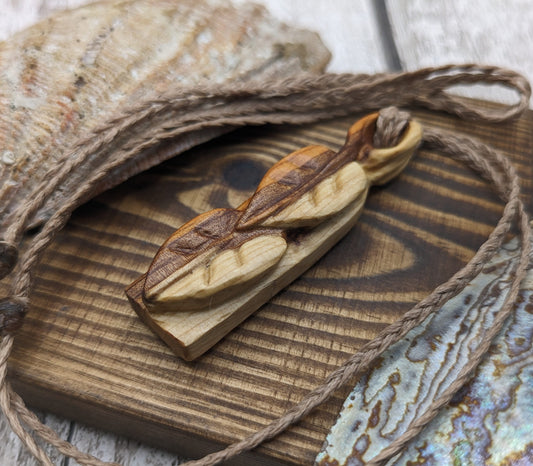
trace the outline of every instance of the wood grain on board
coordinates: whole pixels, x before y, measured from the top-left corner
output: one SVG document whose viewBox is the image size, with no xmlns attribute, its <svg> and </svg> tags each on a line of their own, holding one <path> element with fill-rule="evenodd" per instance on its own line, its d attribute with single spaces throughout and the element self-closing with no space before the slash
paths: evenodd
<svg viewBox="0 0 533 466">
<path fill-rule="evenodd" d="M 180 360 L 140 322 L 124 297 L 124 287 L 146 269 L 160 244 L 181 224 L 206 209 L 238 205 L 249 196 L 269 166 L 294 149 L 314 142 L 338 148 L 355 116 L 300 128 L 247 128 L 196 149 L 127 182 L 79 209 L 48 251 L 36 273 L 37 280 L 30 313 L 18 337 L 10 363 L 10 379 L 29 404 L 190 456 L 198 456 L 243 437 L 280 415 L 326 378 L 328 373 L 465 263 L 487 236 L 501 213 L 501 204 L 485 183 L 465 168 L 437 154 L 422 150 L 401 176 L 388 185 L 371 191 L 367 205 L 356 227 L 319 262 L 197 361 L 189 364 Z M 350 386 L 345 387 L 304 421 L 240 461 L 246 464 L 263 461 L 303 465 L 313 462 Z M 441 115 L 417 113 L 423 123 L 476 135 L 511 156 L 521 174 L 531 210 L 533 170 L 530 155 L 532 114 L 510 125 L 474 125 Z"/>
<path fill-rule="evenodd" d="M 526 68 L 532 63 L 527 37 L 531 34 L 531 22 L 532 4 L 527 0 L 514 0 L 506 2 L 502 13 L 502 4 L 496 0 L 480 5 L 469 0 L 449 0 L 444 6 L 432 2 L 431 7 L 423 1 L 375 2 L 368 0 L 331 0 L 325 8 L 321 0 L 285 2 L 281 0 L 262 0 L 275 16 L 289 23 L 317 30 L 334 55 L 330 71 L 375 72 L 390 68 L 391 64 L 382 59 L 392 52 L 386 48 L 392 45 L 383 40 L 391 31 L 378 20 L 385 15 L 381 6 L 386 2 L 396 48 L 403 66 L 411 69 L 437 63 L 478 61 L 484 63 L 497 63 L 524 71 L 528 77 L 533 76 Z M 141 445 L 133 441 L 51 415 L 40 414 L 45 423 L 59 431 L 63 438 L 69 438 L 84 451 L 94 454 L 107 461 L 118 461 L 127 466 L 176 464 L 173 455 Z M 0 18 L 0 38 L 7 37 L 13 32 L 59 9 L 88 2 L 86 0 L 7 0 L 2 6 Z M 0 412 L 0 464 L 14 464 L 28 466 L 36 464 L 6 424 L 6 420 Z M 493 100 L 494 94 L 484 89 L 483 98 Z M 75 410 L 64 409 L 67 418 L 75 417 Z M 44 410 L 48 411 L 48 405 L 42 403 Z M 522 147 L 523 142 L 517 141 L 517 147 Z M 453 212 L 447 215 L 448 220 L 453 216 Z M 507 150 L 515 150 L 509 144 Z M 507 137 L 513 137 L 513 130 Z"/>
</svg>

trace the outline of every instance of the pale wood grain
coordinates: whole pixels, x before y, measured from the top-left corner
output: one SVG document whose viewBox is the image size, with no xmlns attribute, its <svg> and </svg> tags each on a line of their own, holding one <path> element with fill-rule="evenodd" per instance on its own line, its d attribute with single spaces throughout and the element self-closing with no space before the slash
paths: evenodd
<svg viewBox="0 0 533 466">
<path fill-rule="evenodd" d="M 533 77 L 533 50 L 531 46 L 533 39 L 533 3 L 528 0 L 451 0 L 439 2 L 429 2 L 425 0 L 387 0 L 387 8 L 395 41 L 403 67 L 410 70 L 422 67 L 440 65 L 450 63 L 466 63 L 473 62 L 508 67 L 522 73 L 531 81 Z M 460 94 L 496 101 L 508 101 L 513 99 L 512 93 L 503 89 L 479 87 L 466 93 L 463 89 Z"/>
<path fill-rule="evenodd" d="M 217 209 L 200 215 L 173 233 L 159 250 L 147 273 L 129 287 L 126 291 L 132 305 L 143 321 L 170 346 L 177 355 L 189 361 L 197 358 L 310 267 L 351 229 L 361 214 L 370 185 L 386 183 L 399 174 L 411 158 L 422 137 L 421 126 L 413 120 L 396 145 L 385 148 L 373 147 L 377 112 L 355 123 L 349 130 L 346 142 L 337 153 L 321 145 L 309 146 L 287 155 L 268 170 L 252 197 L 235 209 Z"/>
</svg>

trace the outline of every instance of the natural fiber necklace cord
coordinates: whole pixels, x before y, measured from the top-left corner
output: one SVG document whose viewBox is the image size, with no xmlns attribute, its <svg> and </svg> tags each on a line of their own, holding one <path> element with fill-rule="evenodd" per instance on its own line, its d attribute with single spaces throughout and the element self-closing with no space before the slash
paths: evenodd
<svg viewBox="0 0 533 466">
<path fill-rule="evenodd" d="M 131 159 L 142 150 L 154 146 L 161 141 L 211 127 L 234 127 L 259 124 L 306 123 L 337 116 L 394 106 L 405 107 L 419 106 L 455 114 L 461 118 L 489 122 L 502 122 L 516 117 L 528 107 L 531 90 L 527 80 L 515 72 L 501 68 L 469 64 L 428 68 L 406 73 L 366 75 L 340 74 L 310 75 L 273 82 L 240 84 L 229 87 L 179 89 L 173 94 L 162 95 L 157 101 L 141 102 L 102 125 L 71 148 L 64 164 L 59 164 L 12 215 L 10 225 L 3 239 L 8 247 L 16 248 L 30 219 L 72 171 L 90 158 L 101 157 L 102 164 L 92 178 L 82 187 L 83 193 L 75 193 L 76 201 L 69 202 L 69 208 L 75 207 L 85 200 L 92 187 L 103 179 L 115 168 Z M 447 92 L 452 85 L 497 84 L 515 90 L 520 98 L 515 105 L 495 110 L 488 110 L 466 103 Z"/>
<path fill-rule="evenodd" d="M 73 195 L 67 204 L 52 216 L 32 242 L 22 258 L 13 280 L 12 304 L 23 316 L 31 286 L 30 273 L 38 262 L 40 254 L 51 242 L 55 234 L 66 222 L 71 212 L 84 198 L 91 186 L 106 175 L 119 163 L 132 156 L 133 150 L 179 134 L 180 123 L 189 130 L 212 125 L 258 124 L 267 122 L 286 123 L 313 121 L 326 115 L 333 116 L 398 103 L 402 105 L 421 104 L 430 108 L 450 111 L 463 117 L 481 120 L 500 121 L 517 116 L 528 104 L 530 92 L 528 83 L 521 76 L 506 70 L 469 65 L 465 67 L 448 67 L 398 75 L 355 76 L 348 75 L 307 78 L 297 83 L 288 81 L 260 90 L 234 89 L 235 105 L 223 113 L 221 108 L 212 105 L 213 95 L 209 95 L 210 106 L 195 105 L 205 97 L 200 93 L 193 97 L 181 95 L 180 99 L 164 98 L 113 121 L 103 128 L 97 141 L 85 146 L 83 142 L 77 146 L 67 167 L 58 167 L 49 188 L 25 204 L 22 219 L 12 224 L 6 239 L 12 246 L 18 243 L 27 221 L 72 169 L 100 148 L 111 145 L 122 137 L 125 130 L 146 123 L 146 118 L 158 120 L 163 111 L 165 121 L 176 125 L 165 125 L 143 133 L 143 139 L 119 145 L 122 149 Z M 405 443 L 423 428 L 463 384 L 486 352 L 490 343 L 510 313 L 528 264 L 530 231 L 527 216 L 519 197 L 518 178 L 508 160 L 496 151 L 478 141 L 428 130 L 423 138 L 429 146 L 469 165 L 495 186 L 500 196 L 506 203 L 503 215 L 495 229 L 470 262 L 450 279 L 365 346 L 329 376 L 325 383 L 314 390 L 283 416 L 262 430 L 224 450 L 186 465 L 213 465 L 250 449 L 277 435 L 310 412 L 356 374 L 366 370 L 377 357 L 435 310 L 461 291 L 500 247 L 516 216 L 521 234 L 522 252 L 510 292 L 498 316 L 469 363 L 450 387 L 404 434 L 372 461 L 377 465 L 401 451 Z M 33 454 L 44 464 L 53 464 L 31 436 L 32 432 L 83 465 L 110 465 L 78 450 L 40 422 L 7 383 L 7 362 L 13 343 L 13 333 L 4 326 L 0 350 L 0 404 L 13 429 Z M 484 113 L 447 95 L 443 90 L 450 85 L 465 81 L 470 82 L 503 82 L 521 92 L 519 104 L 500 112 Z M 364 88 L 372 90 L 376 86 L 374 99 L 363 104 L 358 93 Z M 430 78 L 435 88 L 417 81 L 431 81 L 428 77 L 452 70 L 457 73 Z M 183 109 L 192 105 L 196 110 L 184 117 Z M 344 97 L 342 108 L 337 109 L 332 105 Z M 398 89 L 405 89 L 407 94 L 397 95 Z M 338 86 L 332 90 L 333 82 Z"/>
</svg>

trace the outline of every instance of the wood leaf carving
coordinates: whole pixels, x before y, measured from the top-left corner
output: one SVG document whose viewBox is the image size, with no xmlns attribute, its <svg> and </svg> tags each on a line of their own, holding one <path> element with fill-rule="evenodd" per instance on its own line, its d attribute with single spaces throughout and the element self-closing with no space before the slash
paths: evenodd
<svg viewBox="0 0 533 466">
<path fill-rule="evenodd" d="M 216 209 L 196 217 L 177 230 L 160 248 L 147 272 L 129 287 L 126 292 L 136 312 L 178 355 L 186 359 L 193 359 L 202 353 L 315 262 L 352 227 L 360 214 L 370 186 L 384 182 L 397 175 L 407 163 L 421 139 L 421 127 L 412 120 L 396 146 L 389 148 L 375 148 L 373 142 L 378 114 L 372 114 L 355 123 L 350 129 L 344 145 L 337 153 L 323 146 L 309 146 L 289 154 L 268 171 L 251 197 L 235 209 Z"/>
</svg>

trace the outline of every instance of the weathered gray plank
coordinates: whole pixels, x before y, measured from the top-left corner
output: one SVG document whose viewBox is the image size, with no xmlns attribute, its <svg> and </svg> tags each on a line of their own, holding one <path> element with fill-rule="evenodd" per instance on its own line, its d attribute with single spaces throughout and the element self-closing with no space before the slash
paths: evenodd
<svg viewBox="0 0 533 466">
<path fill-rule="evenodd" d="M 533 39 L 533 2 L 526 0 L 450 0 L 443 2 L 428 2 L 424 0 L 387 0 L 386 3 L 393 34 L 402 65 L 406 69 L 414 69 L 454 62 L 459 63 L 475 62 L 509 67 L 524 74 L 529 80 L 533 80 L 533 50 L 530 45 Z M 485 88 L 468 95 L 498 101 L 506 101 L 512 95 L 508 92 Z"/>
<path fill-rule="evenodd" d="M 148 447 L 137 442 L 128 439 L 124 437 L 114 435 L 76 423 L 71 438 L 71 442 L 77 446 L 80 450 L 91 454 L 104 461 L 108 461 L 117 462 L 124 466 L 174 466 L 180 464 L 181 460 L 174 455 L 157 449 Z M 74 460 L 70 460 L 69 466 L 77 464 Z"/>
<path fill-rule="evenodd" d="M 69 439 L 81 450 L 96 456 L 105 461 L 117 462 L 125 466 L 174 466 L 180 464 L 181 460 L 174 455 L 161 450 L 149 447 L 129 439 L 66 420 L 57 416 L 38 412 L 39 419 L 47 425 L 52 428 L 64 439 Z M 0 413 L 0 465 L 37 466 L 37 462 L 25 448 L 20 440 L 11 430 L 4 416 Z M 64 465 L 62 456 L 54 448 L 39 441 L 38 443 L 50 457 L 55 464 Z M 71 459 L 67 464 L 72 466 L 78 463 Z"/>
<path fill-rule="evenodd" d="M 0 465 L 36 466 L 38 463 L 25 448 L 22 443 L 12 431 L 4 415 L 0 412 Z M 42 422 L 56 431 L 62 439 L 67 439 L 71 430 L 71 422 L 62 418 L 47 413 L 35 412 Z M 54 448 L 39 441 L 38 443 L 49 456 L 55 464 L 61 464 L 62 457 Z"/>
</svg>

